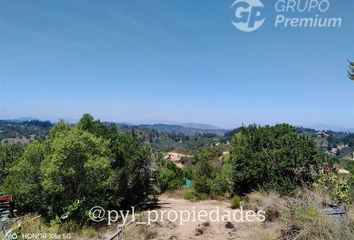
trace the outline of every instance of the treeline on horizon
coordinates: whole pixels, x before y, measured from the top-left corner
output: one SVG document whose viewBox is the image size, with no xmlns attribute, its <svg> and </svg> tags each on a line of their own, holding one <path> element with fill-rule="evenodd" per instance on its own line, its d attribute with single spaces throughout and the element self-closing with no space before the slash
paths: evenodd
<svg viewBox="0 0 354 240">
<path fill-rule="evenodd" d="M 215 134 L 214 129 L 209 132 L 206 130 L 195 129 L 191 132 L 191 128 L 185 128 L 180 126 L 160 124 L 148 125 L 128 125 L 111 122 L 99 122 L 108 127 L 114 125 L 121 131 L 135 131 L 139 139 L 150 146 L 155 151 L 178 151 L 194 155 L 201 148 L 221 143 L 225 144 L 230 141 L 235 134 L 239 132 L 241 128 L 237 128 L 229 131 L 225 131 L 223 135 Z M 39 140 L 44 139 L 53 124 L 48 121 L 30 120 L 26 121 L 16 120 L 0 120 L 0 139 L 3 143 L 20 144 L 24 144 L 35 139 Z M 340 158 L 354 158 L 353 154 L 354 150 L 354 133 L 344 132 L 338 132 L 330 130 L 323 131 L 319 131 L 312 129 L 300 127 L 296 127 L 296 132 L 300 134 L 304 134 L 310 137 L 315 141 L 317 146 L 321 151 L 333 154 Z M 74 126 L 76 124 L 70 124 Z"/>
<path fill-rule="evenodd" d="M 132 125 L 123 124 L 112 122 L 100 122 L 106 126 L 116 125 L 120 130 L 124 131 L 135 130 L 143 132 L 145 140 L 153 144 L 153 138 L 169 138 L 174 141 L 178 142 L 179 141 L 199 140 L 205 138 L 218 138 L 219 141 L 225 142 L 230 140 L 234 134 L 240 131 L 241 127 L 230 130 L 220 130 L 216 135 L 215 130 L 201 129 L 179 126 L 180 125 L 157 124 L 148 125 L 150 124 Z M 54 124 L 49 121 L 33 120 L 0 120 L 0 140 L 4 140 L 19 137 L 27 137 L 31 135 L 35 135 L 37 139 L 43 138 Z M 329 135 L 328 140 L 330 146 L 335 147 L 341 143 L 346 144 L 350 147 L 354 147 L 354 133 L 341 131 L 325 130 L 319 131 L 314 129 L 301 127 L 295 127 L 297 132 L 297 133 L 302 133 L 315 138 L 318 133 L 327 134 Z M 210 140 L 205 143 L 210 143 Z"/>
</svg>

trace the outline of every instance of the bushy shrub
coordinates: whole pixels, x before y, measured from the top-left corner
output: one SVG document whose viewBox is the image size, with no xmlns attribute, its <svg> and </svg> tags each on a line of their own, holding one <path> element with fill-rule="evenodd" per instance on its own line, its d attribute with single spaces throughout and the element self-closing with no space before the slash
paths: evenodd
<svg viewBox="0 0 354 240">
<path fill-rule="evenodd" d="M 204 160 L 197 163 L 194 178 L 193 185 L 195 190 L 197 194 L 210 194 L 211 192 L 212 185 L 214 176 L 215 176 L 213 167 L 208 163 L 209 162 Z"/>
<path fill-rule="evenodd" d="M 189 200 L 193 200 L 197 199 L 197 197 L 194 191 L 190 190 L 186 190 L 185 192 L 184 190 L 183 197 L 184 199 Z"/>
<path fill-rule="evenodd" d="M 240 207 L 241 197 L 237 195 L 235 195 L 231 200 L 231 208 L 235 209 L 239 207 Z"/>
<path fill-rule="evenodd" d="M 318 151 L 313 140 L 304 135 L 299 135 L 294 127 L 286 124 L 279 124 L 274 126 L 259 127 L 254 125 L 247 127 L 242 127 L 238 133 L 232 138 L 230 154 L 232 167 L 233 190 L 237 193 L 242 194 L 258 189 L 275 190 L 286 193 L 294 190 L 303 184 L 313 183 L 314 179 L 314 173 L 319 171 L 321 160 L 318 156 Z"/>
<path fill-rule="evenodd" d="M 319 176 L 318 180 L 314 183 L 314 186 L 320 190 L 329 194 L 331 198 L 335 200 L 335 202 L 342 203 L 349 203 L 353 201 L 353 200 L 351 196 L 351 191 L 350 177 L 345 175 L 340 175 L 334 172 L 324 173 L 322 172 Z"/>
<path fill-rule="evenodd" d="M 143 202 L 150 193 L 152 193 L 152 189 L 150 179 L 152 177 L 151 166 L 151 151 L 148 147 L 143 145 L 135 132 L 118 132 L 115 130 L 111 130 L 108 136 L 109 146 L 111 152 L 112 160 L 111 168 L 113 172 L 112 179 L 110 184 L 109 195 L 112 199 L 114 206 L 118 206 L 122 208 L 130 208 L 131 206 L 138 205 Z"/>
<path fill-rule="evenodd" d="M 230 163 L 226 162 L 222 165 L 221 169 L 215 169 L 215 177 L 210 180 L 212 180 L 211 185 L 211 192 L 215 195 L 223 196 L 227 193 L 230 193 L 232 189 L 231 188 L 232 184 L 231 177 L 231 171 L 232 167 Z"/>
<path fill-rule="evenodd" d="M 163 159 L 160 155 L 157 160 L 155 175 L 155 180 L 157 185 L 160 189 L 161 192 L 176 190 L 177 189 L 183 185 L 184 181 L 183 171 L 179 168 L 172 162 L 169 160 Z"/>
<path fill-rule="evenodd" d="M 99 205 L 105 207 L 106 203 L 102 196 L 105 193 L 109 186 L 110 179 L 112 175 L 110 153 L 106 142 L 85 131 L 80 130 L 76 128 L 71 128 L 62 132 L 55 133 L 55 138 L 50 138 L 44 142 L 46 148 L 44 158 L 40 165 L 41 181 L 41 185 L 45 194 L 46 203 L 50 209 L 47 213 L 51 219 L 61 215 L 65 209 L 77 200 L 83 201 L 78 211 L 81 211 L 77 218 L 84 218 L 85 212 L 93 206 Z M 50 132 L 57 131 L 55 127 Z"/>
</svg>

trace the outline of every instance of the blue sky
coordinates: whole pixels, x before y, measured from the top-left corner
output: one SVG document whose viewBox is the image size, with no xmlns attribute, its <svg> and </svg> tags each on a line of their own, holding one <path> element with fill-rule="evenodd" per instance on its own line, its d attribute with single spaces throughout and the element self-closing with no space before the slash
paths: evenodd
<svg viewBox="0 0 354 240">
<path fill-rule="evenodd" d="M 249 123 L 270 124 L 281 122 L 307 126 L 323 124 L 345 127 L 354 127 L 354 82 L 348 80 L 346 72 L 348 65 L 346 58 L 354 59 L 354 0 L 332 1 L 326 16 L 342 17 L 342 28 L 275 28 L 272 22 L 276 14 L 273 8 L 275 1 L 263 1 L 265 21 L 262 27 L 251 33 L 241 32 L 231 24 L 234 12 L 230 7 L 233 1 L 177 0 L 157 0 L 151 1 L 119 0 L 94 1 L 0 0 L 0 118 L 14 118 L 28 116 L 44 119 L 79 118 L 82 113 L 88 112 L 103 120 L 135 122 L 151 119 L 167 120 L 179 122 L 201 122 L 229 128 Z"/>
</svg>

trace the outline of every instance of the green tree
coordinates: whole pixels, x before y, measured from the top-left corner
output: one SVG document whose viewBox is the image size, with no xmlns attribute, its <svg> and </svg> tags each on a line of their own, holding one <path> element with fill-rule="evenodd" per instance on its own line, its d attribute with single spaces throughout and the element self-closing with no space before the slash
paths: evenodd
<svg viewBox="0 0 354 240">
<path fill-rule="evenodd" d="M 41 184 L 45 193 L 46 202 L 48 206 L 48 214 L 51 219 L 65 212 L 66 207 L 78 200 L 82 201 L 82 212 L 80 217 L 83 217 L 83 213 L 87 208 L 96 205 L 104 206 L 105 204 L 103 197 L 109 186 L 109 182 L 112 175 L 110 167 L 111 161 L 107 143 L 88 132 L 75 128 L 60 123 L 50 131 L 50 138 L 44 143 L 46 154 L 41 164 L 40 169 L 42 179 Z"/>
<path fill-rule="evenodd" d="M 95 120 L 92 115 L 85 113 L 87 114 L 83 114 L 77 125 L 77 128 L 81 130 L 87 131 L 95 135 L 96 136 L 102 137 L 106 137 L 108 130 L 108 128 L 99 121 L 101 120 Z"/>
<path fill-rule="evenodd" d="M 205 160 L 197 163 L 196 168 L 194 180 L 194 188 L 197 193 L 208 194 L 212 193 L 211 192 L 212 179 L 215 177 L 213 167 L 208 163 L 209 162 Z"/>
<path fill-rule="evenodd" d="M 21 210 L 26 211 L 39 211 L 44 217 L 57 223 L 74 219 L 80 224 L 85 223 L 90 219 L 86 216 L 87 211 L 94 206 L 110 207 L 120 209 L 141 204 L 151 192 L 150 178 L 151 174 L 151 154 L 150 149 L 144 146 L 134 132 L 119 132 L 116 126 L 106 126 L 88 115 L 84 115 L 77 127 L 72 126 L 61 121 L 52 127 L 44 141 L 40 142 L 36 141 L 26 146 L 22 156 L 15 160 L 6 160 L 6 164 L 12 162 L 11 167 L 6 167 L 7 175 L 4 181 L 3 188 L 5 192 L 13 195 Z M 1 150 L 0 159 L 7 155 Z"/>
<path fill-rule="evenodd" d="M 0 186 L 7 175 L 10 167 L 22 154 L 22 147 L 21 145 L 17 145 L 7 144 L 0 143 Z"/>
<path fill-rule="evenodd" d="M 111 183 L 111 189 L 116 197 L 114 201 L 121 206 L 128 207 L 141 203 L 151 192 L 151 188 L 150 179 L 152 175 L 151 172 L 151 150 L 142 144 L 135 132 L 118 132 L 111 138 L 109 147 L 112 155 L 112 165 L 113 175 Z"/>
<path fill-rule="evenodd" d="M 314 172 L 318 172 L 321 162 L 314 141 L 310 139 L 306 136 L 297 134 L 295 128 L 286 124 L 280 124 L 273 126 L 259 127 L 255 125 L 241 128 L 239 133 L 235 134 L 231 142 L 231 149 L 230 154 L 231 158 L 233 189 L 237 194 L 242 194 L 258 188 L 273 189 L 285 192 L 292 191 L 298 186 L 314 181 Z"/>
<path fill-rule="evenodd" d="M 230 163 L 229 159 L 229 155 L 226 155 L 223 160 L 223 161 L 222 165 L 220 169 L 215 169 L 216 173 L 215 175 L 216 175 L 213 179 L 211 191 L 216 194 L 219 195 L 223 195 L 227 192 L 231 192 L 232 185 L 231 176 L 232 166 Z"/>
<path fill-rule="evenodd" d="M 23 154 L 20 158 L 16 160 L 9 170 L 8 176 L 6 178 L 3 185 L 4 191 L 6 193 L 14 195 L 17 204 L 20 210 L 27 211 L 36 211 L 40 210 L 43 203 L 43 191 L 40 182 L 41 179 L 40 174 L 40 164 L 44 157 L 44 148 L 42 144 L 38 142 L 34 142 L 27 145 Z"/>
<path fill-rule="evenodd" d="M 88 114 L 84 114 L 77 125 L 78 129 L 90 132 L 96 136 L 107 140 L 109 144 L 110 155 L 112 159 L 111 163 L 112 177 L 110 181 L 109 197 L 111 205 L 122 208 L 140 204 L 151 192 L 151 186 L 150 182 L 151 174 L 151 151 L 148 147 L 144 146 L 138 136 L 134 131 L 128 132 L 119 132 L 116 125 L 105 125 L 98 120 L 94 120 L 92 116 Z"/>
<path fill-rule="evenodd" d="M 182 186 L 184 182 L 183 173 L 184 172 L 173 163 L 169 160 L 163 159 L 164 158 L 160 155 L 157 160 L 155 175 L 155 180 L 157 184 L 157 185 L 160 189 L 162 193 L 163 192 L 170 190 L 175 190 Z"/>
</svg>

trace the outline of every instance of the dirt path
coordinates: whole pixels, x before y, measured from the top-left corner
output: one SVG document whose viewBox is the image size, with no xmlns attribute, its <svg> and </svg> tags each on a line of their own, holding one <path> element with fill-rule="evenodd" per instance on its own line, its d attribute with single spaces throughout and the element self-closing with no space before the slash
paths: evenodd
<svg viewBox="0 0 354 240">
<path fill-rule="evenodd" d="M 247 222 L 234 222 L 228 223 L 225 221 L 214 221 L 218 216 L 215 209 L 218 209 L 220 213 L 231 210 L 228 204 L 224 202 L 212 200 L 193 202 L 182 199 L 170 198 L 166 196 L 160 196 L 159 201 L 160 209 L 157 209 L 158 212 L 164 212 L 155 223 L 145 227 L 144 231 L 140 230 L 143 233 L 147 235 L 149 239 L 196 239 L 255 239 L 254 233 L 262 229 L 262 224 L 258 222 L 249 223 Z M 202 209 L 208 212 L 210 219 L 201 221 L 192 217 L 188 221 L 188 214 L 181 215 L 184 223 L 180 225 L 181 219 L 179 216 L 176 221 L 175 214 L 168 213 L 172 211 L 177 212 L 183 211 L 196 212 L 200 212 Z M 129 238 L 127 234 L 126 239 L 135 239 L 135 240 L 139 239 L 138 235 L 135 237 Z M 151 213 L 153 221 L 156 215 L 156 214 Z M 224 214 L 219 214 L 219 219 L 221 219 Z M 134 228 L 129 231 L 135 231 Z"/>
</svg>

